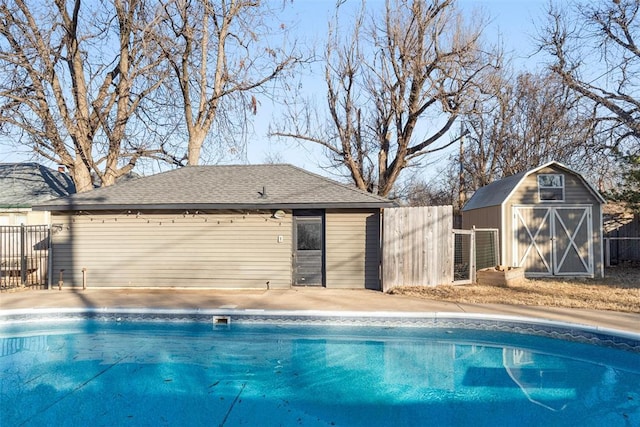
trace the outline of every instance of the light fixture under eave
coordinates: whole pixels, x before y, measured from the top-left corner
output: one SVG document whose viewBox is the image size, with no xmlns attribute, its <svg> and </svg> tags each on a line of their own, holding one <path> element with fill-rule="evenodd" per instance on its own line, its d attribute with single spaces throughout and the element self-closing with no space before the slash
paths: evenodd
<svg viewBox="0 0 640 427">
<path fill-rule="evenodd" d="M 282 210 L 277 210 L 273 212 L 272 217 L 276 219 L 279 219 L 284 217 L 285 216 L 285 212 Z"/>
</svg>

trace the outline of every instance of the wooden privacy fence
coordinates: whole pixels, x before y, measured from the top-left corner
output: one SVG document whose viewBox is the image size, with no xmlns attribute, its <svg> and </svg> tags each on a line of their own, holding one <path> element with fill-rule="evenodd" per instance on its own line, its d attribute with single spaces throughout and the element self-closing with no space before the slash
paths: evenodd
<svg viewBox="0 0 640 427">
<path fill-rule="evenodd" d="M 383 291 L 387 291 L 397 286 L 427 286 L 454 282 L 453 271 L 454 253 L 453 210 L 452 206 L 437 206 L 435 207 L 406 207 L 385 209 L 383 215 L 382 260 L 382 275 Z"/>
</svg>

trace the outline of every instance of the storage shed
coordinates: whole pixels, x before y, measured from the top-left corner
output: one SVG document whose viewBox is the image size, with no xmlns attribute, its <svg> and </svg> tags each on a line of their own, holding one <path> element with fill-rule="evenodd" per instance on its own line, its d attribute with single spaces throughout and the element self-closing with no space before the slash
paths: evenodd
<svg viewBox="0 0 640 427">
<path fill-rule="evenodd" d="M 501 264 L 524 268 L 526 276 L 579 276 L 602 277 L 604 273 L 602 229 L 602 206 L 606 201 L 580 174 L 557 162 L 550 162 L 534 169 L 499 180 L 477 190 L 462 210 L 463 228 L 498 228 Z"/>
<path fill-rule="evenodd" d="M 154 287 L 275 289 L 299 285 L 380 289 L 380 211 L 395 204 L 391 201 L 288 165 L 241 165 L 237 166 L 192 166 L 128 181 L 44 203 L 33 208 L 52 211 L 52 249 L 54 284 L 61 272 L 65 286 L 81 287 L 85 278 L 88 287 Z"/>
</svg>

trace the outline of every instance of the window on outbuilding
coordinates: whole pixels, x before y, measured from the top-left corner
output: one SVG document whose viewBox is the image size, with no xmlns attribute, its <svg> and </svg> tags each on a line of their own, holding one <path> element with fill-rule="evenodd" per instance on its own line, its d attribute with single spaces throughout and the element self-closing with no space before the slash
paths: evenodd
<svg viewBox="0 0 640 427">
<path fill-rule="evenodd" d="M 564 175 L 560 174 L 541 174 L 537 176 L 538 180 L 538 185 L 539 201 L 564 201 Z"/>
</svg>

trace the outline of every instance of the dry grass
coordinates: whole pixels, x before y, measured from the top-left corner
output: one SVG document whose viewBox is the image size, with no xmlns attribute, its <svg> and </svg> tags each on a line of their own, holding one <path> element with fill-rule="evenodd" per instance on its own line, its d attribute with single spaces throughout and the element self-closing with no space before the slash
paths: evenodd
<svg viewBox="0 0 640 427">
<path fill-rule="evenodd" d="M 590 309 L 640 313 L 640 268 L 613 268 L 607 270 L 604 279 L 529 279 L 520 284 L 507 287 L 480 285 L 475 284 L 467 285 L 443 285 L 432 287 L 400 287 L 393 289 L 389 293 L 428 299 L 466 303 L 494 304 L 511 304 Z"/>
</svg>

